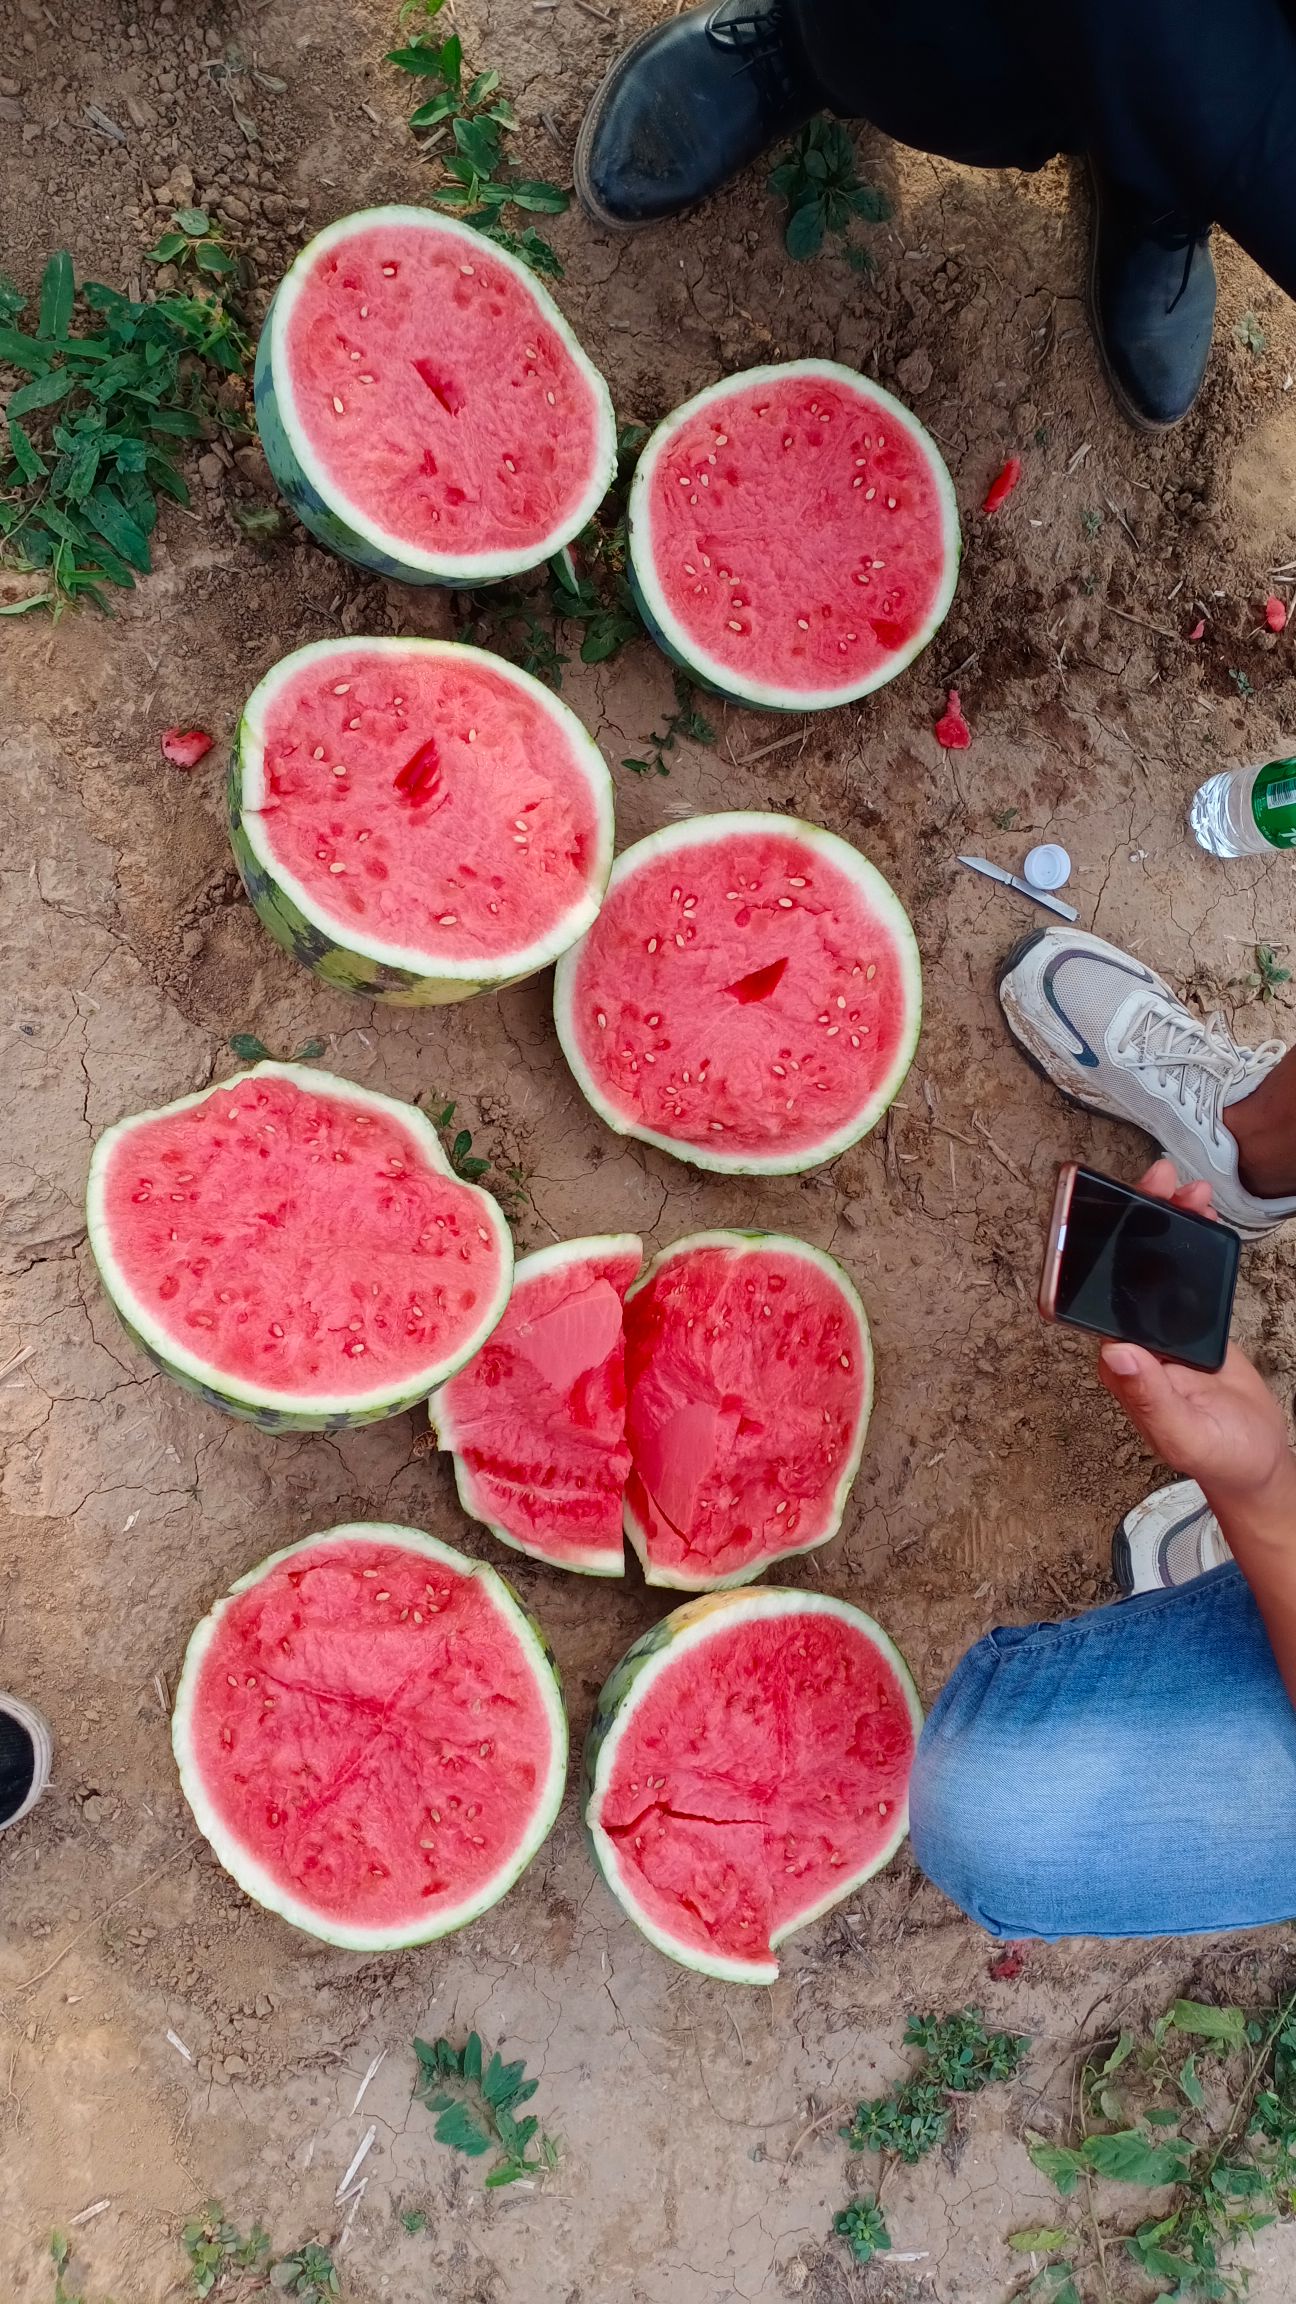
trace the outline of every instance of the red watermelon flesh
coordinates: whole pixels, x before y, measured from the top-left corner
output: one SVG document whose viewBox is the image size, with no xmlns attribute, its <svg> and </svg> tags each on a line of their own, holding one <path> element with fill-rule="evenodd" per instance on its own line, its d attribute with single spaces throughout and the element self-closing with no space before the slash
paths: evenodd
<svg viewBox="0 0 1296 2304">
<path fill-rule="evenodd" d="M 454 1452 L 457 1485 L 464 1508 L 503 1541 L 549 1563 L 589 1574 L 623 1575 L 622 1501 L 631 1458 L 625 1441 L 626 1392 L 624 1368 L 623 1299 L 642 1262 L 642 1243 L 631 1235 L 564 1243 L 518 1260 L 509 1308 L 481 1352 L 434 1395 L 428 1409 L 442 1448 Z"/>
<path fill-rule="evenodd" d="M 266 1065 L 174 1106 L 120 1125 L 99 1178 L 95 1245 L 119 1308 L 146 1316 L 146 1336 L 195 1356 L 212 1386 L 282 1398 L 290 1408 L 304 1396 L 344 1408 L 354 1398 L 438 1376 L 495 1316 L 509 1277 L 503 1228 L 486 1196 L 438 1167 L 395 1103 L 298 1068 Z"/>
<path fill-rule="evenodd" d="M 341 498 L 389 535 L 443 556 L 523 553 L 578 512 L 603 456 L 604 410 L 594 383 L 556 324 L 537 305 L 518 269 L 503 262 L 487 241 L 430 213 L 418 221 L 360 222 L 344 239 L 331 235 L 295 295 L 286 331 L 286 371 L 291 377 L 294 418 L 328 481 Z"/>
<path fill-rule="evenodd" d="M 919 1021 L 919 961 L 906 914 L 884 879 L 855 849 L 834 836 L 782 816 L 734 813 L 699 818 L 650 836 L 617 859 L 601 912 L 586 935 L 559 963 L 554 1012 L 565 1051 L 587 1096 L 611 1126 L 663 1145 L 700 1165 L 743 1171 L 798 1169 L 830 1158 L 870 1127 L 896 1091 L 912 1057 Z"/>
<path fill-rule="evenodd" d="M 580 724 L 525 677 L 477 648 L 358 641 L 303 651 L 266 682 L 256 732 L 261 772 L 245 791 L 245 814 L 257 810 L 259 841 L 271 870 L 306 892 L 313 916 L 399 961 L 420 955 L 467 967 L 544 945 L 582 905 L 592 909 L 606 875 L 610 846 L 601 800 L 602 764 Z"/>
<path fill-rule="evenodd" d="M 857 696 L 890 677 L 923 646 L 947 609 L 957 567 L 958 531 L 952 489 L 934 444 L 900 405 L 839 365 L 803 362 L 738 377 L 705 392 L 667 421 L 644 453 L 631 507 L 636 572 L 654 622 L 702 676 L 768 703 L 830 702 L 836 692 Z"/>
<path fill-rule="evenodd" d="M 721 1616 L 703 1638 L 682 1637 L 668 1648 L 662 1669 L 627 1703 L 606 1772 L 600 1765 L 593 1817 L 608 1842 L 626 1902 L 674 1956 L 704 1968 L 721 1962 L 766 1977 L 777 1970 L 773 1952 L 780 1939 L 841 1897 L 890 1856 L 906 1828 L 908 1783 L 916 1741 L 916 1700 L 893 1652 L 866 1619 L 829 1601 L 818 1608 L 791 1592 L 734 1596 L 734 1620 Z"/>
<path fill-rule="evenodd" d="M 863 1307 L 845 1274 L 832 1259 L 789 1237 L 719 1233 L 683 1240 L 656 1259 L 626 1305 L 627 1436 L 633 1464 L 626 1492 L 626 1526 L 651 1583 L 695 1590 L 748 1581 L 781 1556 L 815 1547 L 836 1533 L 860 1458 L 872 1399 L 872 1354 Z"/>
<path fill-rule="evenodd" d="M 262 1901 L 321 1934 L 410 1940 L 472 1915 L 507 1884 L 563 1764 L 540 1646 L 526 1636 L 520 1609 L 500 1608 L 498 1579 L 442 1546 L 377 1540 L 390 1532 L 356 1527 L 297 1545 L 254 1573 L 214 1612 L 177 1706 L 177 1748 L 188 1794 L 197 1790 L 200 1822 L 227 1867 Z"/>
</svg>

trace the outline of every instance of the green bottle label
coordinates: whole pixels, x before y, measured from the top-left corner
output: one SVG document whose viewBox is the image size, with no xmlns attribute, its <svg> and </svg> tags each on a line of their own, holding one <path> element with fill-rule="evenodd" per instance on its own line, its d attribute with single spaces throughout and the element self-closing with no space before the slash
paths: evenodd
<svg viewBox="0 0 1296 2304">
<path fill-rule="evenodd" d="M 1296 759 L 1284 759 L 1268 763 L 1257 772 L 1251 795 L 1251 806 L 1257 828 L 1269 844 L 1280 849 L 1296 847 Z"/>
</svg>

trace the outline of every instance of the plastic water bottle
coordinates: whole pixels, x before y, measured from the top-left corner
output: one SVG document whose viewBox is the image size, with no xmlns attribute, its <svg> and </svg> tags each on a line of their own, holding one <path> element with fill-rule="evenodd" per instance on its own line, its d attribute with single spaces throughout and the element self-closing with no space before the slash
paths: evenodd
<svg viewBox="0 0 1296 2304">
<path fill-rule="evenodd" d="M 1234 858 L 1296 847 L 1296 757 L 1269 762 L 1253 768 L 1239 768 L 1215 774 L 1199 788 L 1189 808 L 1189 824 L 1200 847 L 1219 858 Z"/>
</svg>

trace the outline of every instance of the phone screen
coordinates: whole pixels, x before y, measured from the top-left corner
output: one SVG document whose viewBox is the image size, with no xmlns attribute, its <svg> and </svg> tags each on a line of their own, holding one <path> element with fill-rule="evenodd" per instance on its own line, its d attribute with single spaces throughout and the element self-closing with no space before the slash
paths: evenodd
<svg viewBox="0 0 1296 2304">
<path fill-rule="evenodd" d="M 1076 1174 L 1057 1265 L 1055 1311 L 1060 1320 L 1115 1339 L 1137 1343 L 1164 1357 L 1210 1370 L 1220 1367 L 1226 1351 L 1239 1254 L 1239 1237 L 1227 1227 L 1148 1198 L 1110 1179 L 1081 1168 Z"/>
</svg>

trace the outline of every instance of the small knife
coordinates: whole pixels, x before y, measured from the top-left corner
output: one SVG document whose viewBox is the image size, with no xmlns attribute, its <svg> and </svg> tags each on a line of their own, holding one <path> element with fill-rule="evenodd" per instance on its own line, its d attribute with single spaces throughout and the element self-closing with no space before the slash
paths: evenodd
<svg viewBox="0 0 1296 2304">
<path fill-rule="evenodd" d="M 957 860 L 966 867 L 1018 892 L 1032 901 L 1068 921 L 1074 923 L 1078 917 L 1077 909 L 1054 894 L 1034 888 L 1026 880 L 983 858 L 961 854 Z"/>
</svg>

